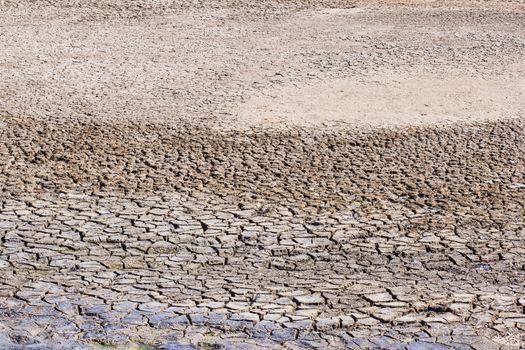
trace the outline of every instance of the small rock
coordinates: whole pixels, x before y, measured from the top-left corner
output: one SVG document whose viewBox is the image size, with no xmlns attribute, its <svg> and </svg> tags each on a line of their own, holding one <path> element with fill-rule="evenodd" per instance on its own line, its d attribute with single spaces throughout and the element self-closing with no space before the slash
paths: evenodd
<svg viewBox="0 0 525 350">
<path fill-rule="evenodd" d="M 491 271 L 492 269 L 492 268 L 489 264 L 483 263 L 479 263 L 481 264 L 476 265 L 476 270 L 481 271 Z"/>
</svg>

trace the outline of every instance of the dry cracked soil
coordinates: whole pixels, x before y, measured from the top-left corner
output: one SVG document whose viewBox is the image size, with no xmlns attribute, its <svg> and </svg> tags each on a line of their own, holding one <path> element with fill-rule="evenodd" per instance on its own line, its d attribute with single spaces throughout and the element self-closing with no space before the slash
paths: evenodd
<svg viewBox="0 0 525 350">
<path fill-rule="evenodd" d="M 525 2 L 521 0 L 391 0 L 210 0 L 1 0 L 0 15 L 0 350 L 128 349 L 133 350 L 218 349 L 291 349 L 516 350 L 525 348 L 525 40 Z"/>
</svg>

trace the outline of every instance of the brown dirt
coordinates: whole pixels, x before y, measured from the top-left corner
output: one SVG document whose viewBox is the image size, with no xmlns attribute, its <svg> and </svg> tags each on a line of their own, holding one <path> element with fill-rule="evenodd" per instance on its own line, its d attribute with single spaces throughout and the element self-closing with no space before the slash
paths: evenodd
<svg viewBox="0 0 525 350">
<path fill-rule="evenodd" d="M 264 1 L 0 0 L 0 241 L 0 349 L 90 349 L 110 345 L 129 350 L 148 343 L 161 349 L 204 348 L 250 348 L 519 349 L 525 342 L 525 129 L 525 64 L 525 2 L 517 1 Z"/>
</svg>

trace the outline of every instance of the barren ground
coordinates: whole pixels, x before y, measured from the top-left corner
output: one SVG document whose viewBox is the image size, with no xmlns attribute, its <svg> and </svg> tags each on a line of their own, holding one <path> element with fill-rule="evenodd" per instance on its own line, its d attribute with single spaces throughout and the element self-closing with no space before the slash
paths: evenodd
<svg viewBox="0 0 525 350">
<path fill-rule="evenodd" d="M 525 5 L 521 0 L 495 1 L 254 1 L 0 0 L 0 349 L 301 349 L 519 349 L 525 347 Z"/>
</svg>

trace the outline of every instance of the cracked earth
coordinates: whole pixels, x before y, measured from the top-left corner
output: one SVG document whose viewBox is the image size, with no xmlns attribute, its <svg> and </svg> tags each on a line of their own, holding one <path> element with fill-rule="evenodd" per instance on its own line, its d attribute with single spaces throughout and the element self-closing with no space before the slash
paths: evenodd
<svg viewBox="0 0 525 350">
<path fill-rule="evenodd" d="M 194 1 L 1 1 L 0 8 L 0 350 L 117 349 L 154 350 L 197 349 L 483 349 L 516 350 L 525 348 L 525 121 L 525 4 L 521 1 Z"/>
</svg>

